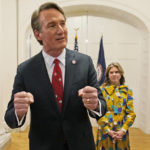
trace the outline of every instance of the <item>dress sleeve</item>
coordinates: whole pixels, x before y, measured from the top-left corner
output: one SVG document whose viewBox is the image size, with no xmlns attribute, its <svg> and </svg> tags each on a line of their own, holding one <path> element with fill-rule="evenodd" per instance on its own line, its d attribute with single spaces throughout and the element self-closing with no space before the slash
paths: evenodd
<svg viewBox="0 0 150 150">
<path fill-rule="evenodd" d="M 109 124 L 105 123 L 108 122 L 108 118 L 107 118 L 104 116 L 98 120 L 98 124 L 101 128 L 103 130 L 103 134 L 104 133 L 106 134 L 110 131 Z"/>
<path fill-rule="evenodd" d="M 128 93 L 127 98 L 126 113 L 126 115 L 124 119 L 125 121 L 123 125 L 122 129 L 127 131 L 130 126 L 132 126 L 132 125 L 134 121 L 136 116 L 134 111 L 133 100 L 133 94 L 131 90 L 129 88 L 127 95 Z"/>
</svg>

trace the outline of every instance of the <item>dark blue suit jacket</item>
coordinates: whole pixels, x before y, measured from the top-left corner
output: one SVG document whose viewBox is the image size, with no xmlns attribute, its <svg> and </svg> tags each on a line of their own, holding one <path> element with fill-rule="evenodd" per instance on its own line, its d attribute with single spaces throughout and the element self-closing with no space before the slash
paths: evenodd
<svg viewBox="0 0 150 150">
<path fill-rule="evenodd" d="M 28 60 L 18 66 L 17 73 L 14 83 L 11 100 L 10 101 L 5 115 L 5 119 L 7 123 L 11 128 L 15 128 L 19 127 L 16 120 L 13 101 L 15 92 L 26 91 L 32 93 L 34 97 L 34 103 L 30 105 L 31 113 L 31 120 L 29 136 L 30 150 L 61 150 L 65 140 L 68 144 L 70 150 L 95 150 L 95 146 L 93 137 L 91 124 L 88 115 L 87 111 L 82 102 L 82 98 L 78 96 L 78 90 L 88 85 L 92 86 L 97 88 L 99 93 L 99 98 L 102 104 L 102 113 L 104 116 L 106 105 L 98 86 L 97 82 L 96 73 L 91 59 L 89 56 L 76 52 L 66 49 L 66 65 L 65 72 L 64 95 L 64 99 L 63 110 L 64 111 L 60 112 L 55 98 L 51 82 L 50 82 L 44 61 L 44 59 L 41 52 L 35 56 Z M 74 59 L 76 62 L 74 65 L 72 62 Z M 24 120 L 21 126 L 22 126 L 25 120 Z"/>
</svg>

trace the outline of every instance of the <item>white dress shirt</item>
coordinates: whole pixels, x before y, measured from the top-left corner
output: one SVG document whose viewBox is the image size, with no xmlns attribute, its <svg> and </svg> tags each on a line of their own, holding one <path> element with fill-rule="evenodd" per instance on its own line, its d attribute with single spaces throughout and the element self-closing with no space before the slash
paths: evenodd
<svg viewBox="0 0 150 150">
<path fill-rule="evenodd" d="M 53 57 L 49 55 L 43 50 L 42 52 L 46 66 L 47 71 L 49 76 L 50 81 L 52 81 L 52 77 L 53 69 L 55 64 L 52 62 L 54 61 L 56 57 Z M 63 83 L 64 86 L 64 82 L 65 78 L 64 79 L 65 75 L 65 63 L 66 49 L 62 50 L 64 51 L 56 58 L 59 60 L 59 65 L 61 69 L 62 73 Z"/>
</svg>

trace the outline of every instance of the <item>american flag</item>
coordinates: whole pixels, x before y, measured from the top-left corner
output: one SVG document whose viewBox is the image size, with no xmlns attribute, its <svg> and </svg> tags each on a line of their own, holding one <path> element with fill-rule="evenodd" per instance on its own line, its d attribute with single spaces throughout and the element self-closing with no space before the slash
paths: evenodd
<svg viewBox="0 0 150 150">
<path fill-rule="evenodd" d="M 78 51 L 78 37 L 76 33 L 75 37 L 74 50 L 74 51 Z"/>
</svg>

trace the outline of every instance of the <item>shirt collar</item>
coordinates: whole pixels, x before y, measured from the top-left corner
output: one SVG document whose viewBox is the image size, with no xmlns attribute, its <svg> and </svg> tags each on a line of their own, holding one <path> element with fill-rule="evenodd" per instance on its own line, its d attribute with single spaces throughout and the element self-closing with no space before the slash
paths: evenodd
<svg viewBox="0 0 150 150">
<path fill-rule="evenodd" d="M 53 57 L 49 55 L 43 50 L 42 51 L 43 56 L 46 62 L 47 63 L 51 66 L 52 65 L 55 58 L 57 58 L 64 67 L 65 65 L 65 61 L 66 49 L 64 49 L 61 54 L 57 57 Z"/>
</svg>

